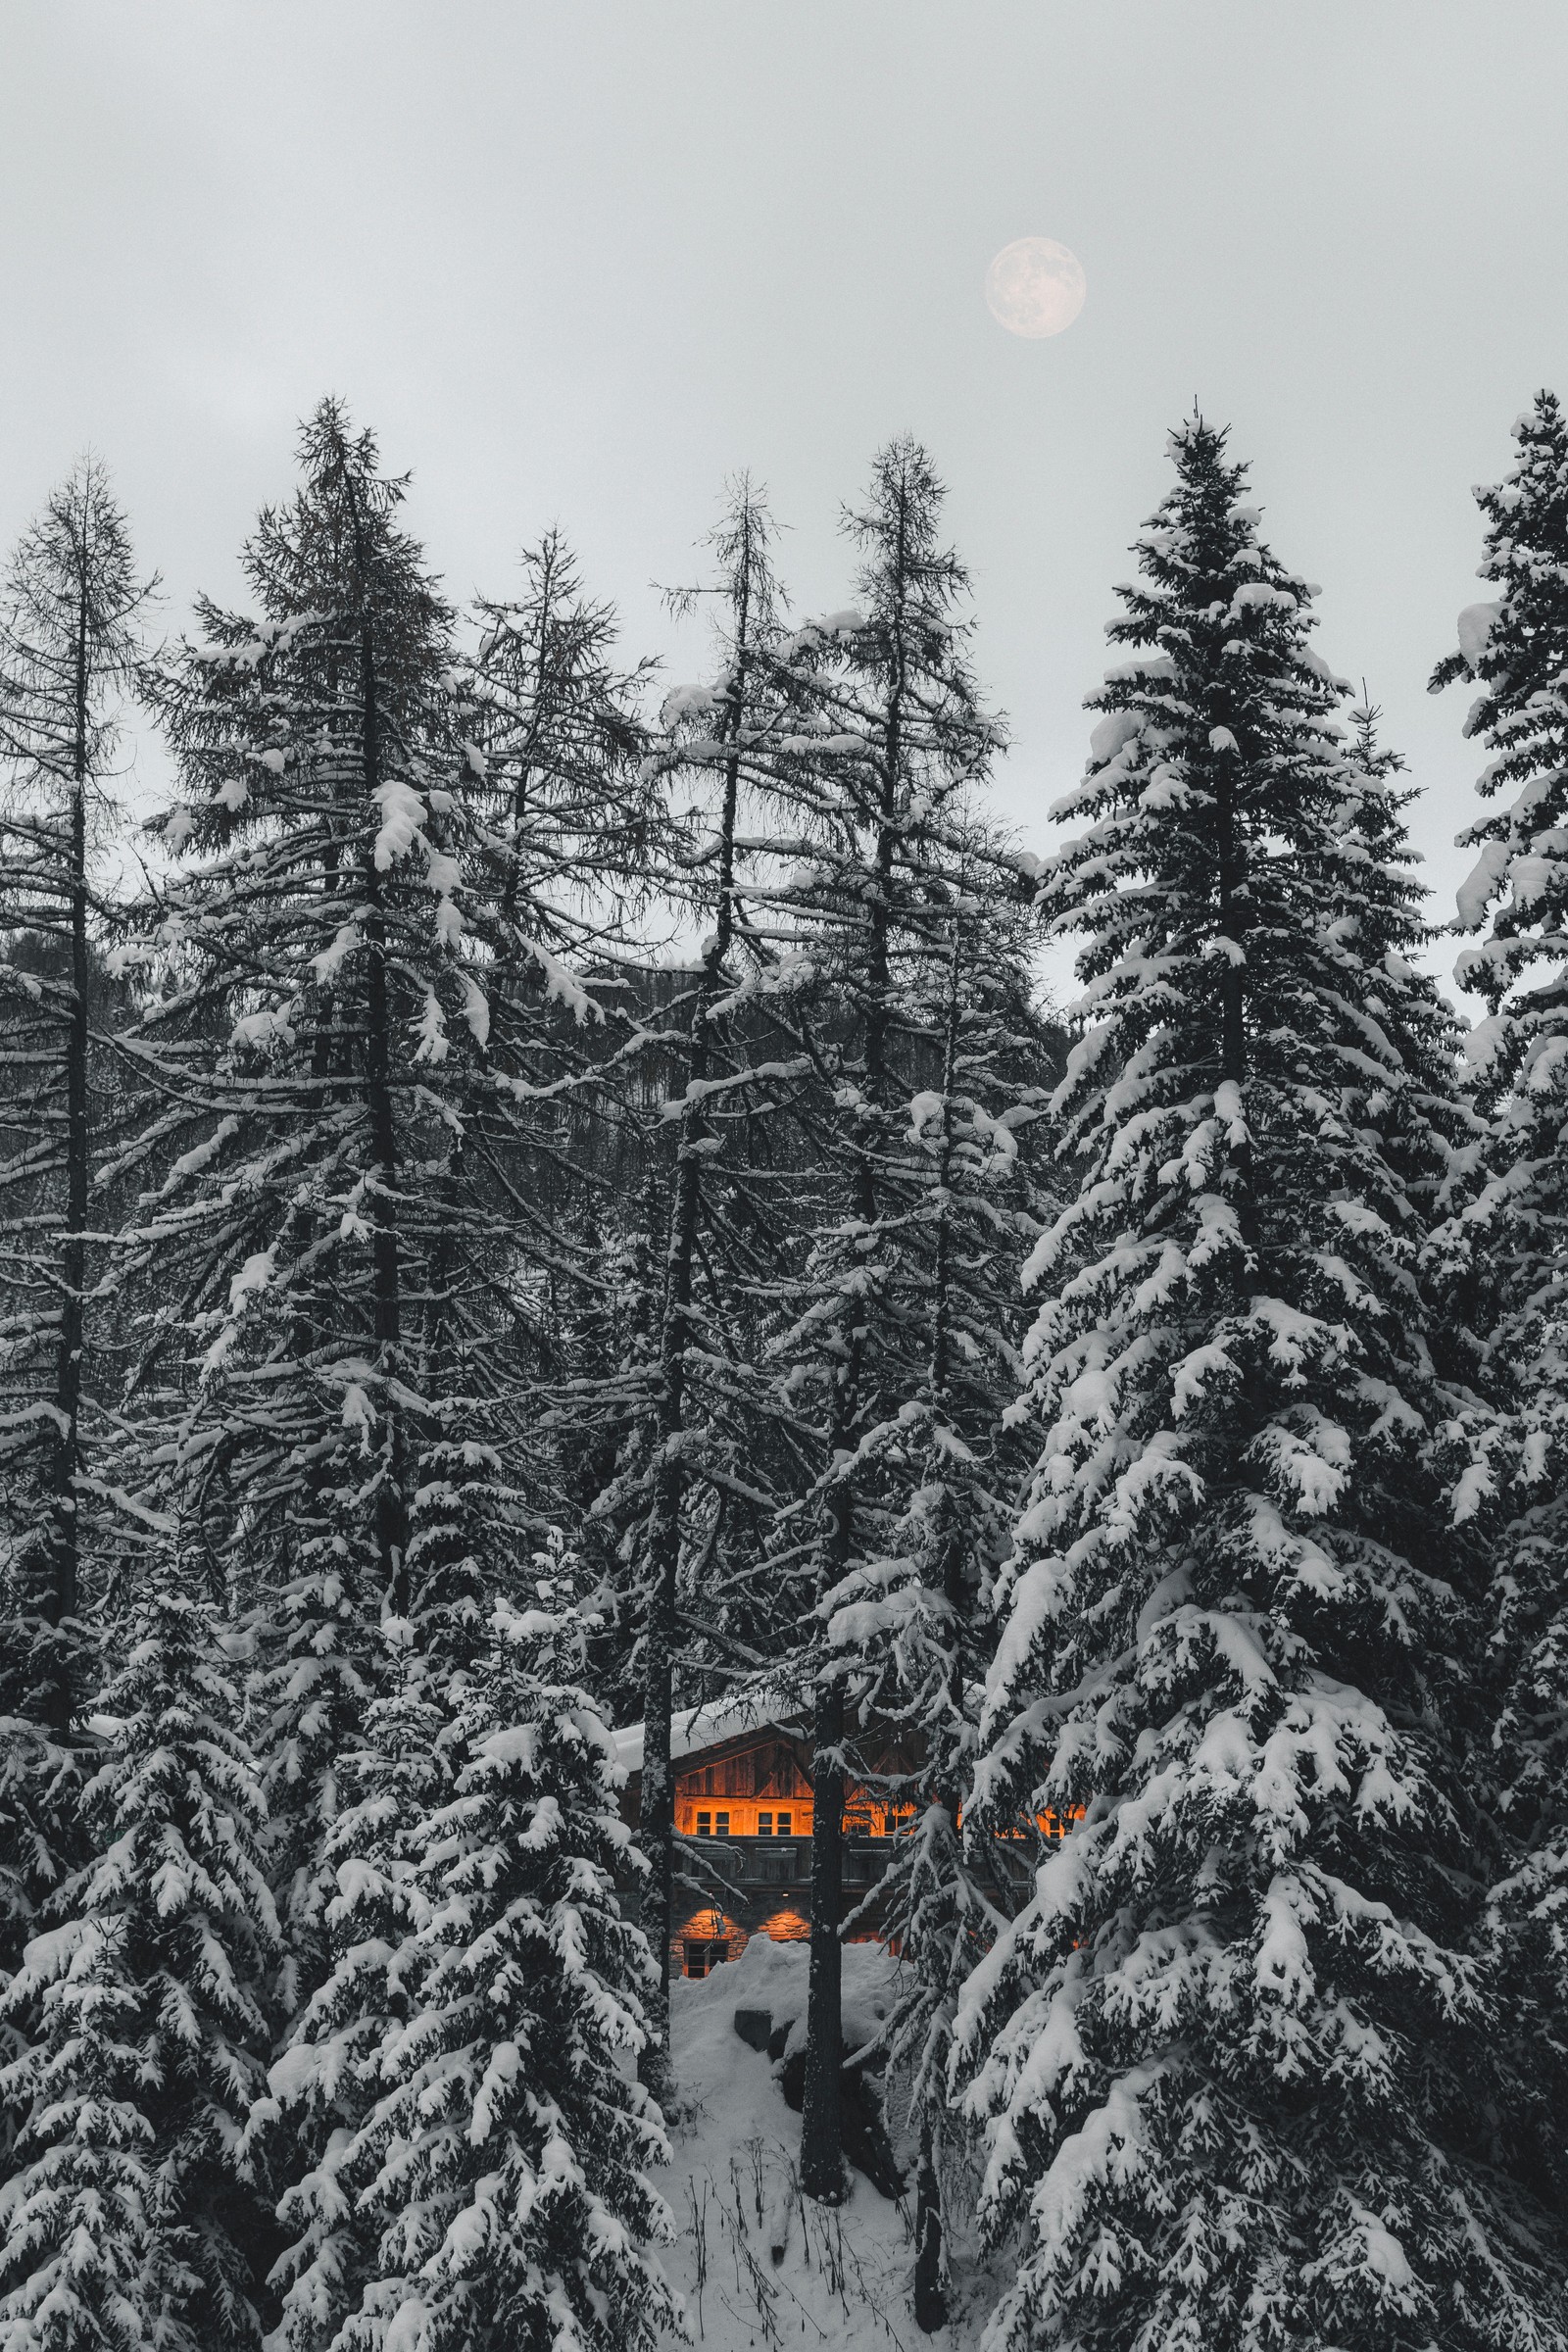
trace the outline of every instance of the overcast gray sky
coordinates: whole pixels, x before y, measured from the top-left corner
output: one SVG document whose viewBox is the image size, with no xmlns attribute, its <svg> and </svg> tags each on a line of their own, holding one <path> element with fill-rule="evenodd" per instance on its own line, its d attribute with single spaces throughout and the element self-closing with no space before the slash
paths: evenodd
<svg viewBox="0 0 1568 2352">
<path fill-rule="evenodd" d="M 771 487 L 798 605 L 841 604 L 848 570 L 833 525 L 879 440 L 907 426 L 928 442 L 951 486 L 951 528 L 975 571 L 983 673 L 1015 731 L 1002 797 L 1022 834 L 1043 845 L 1046 808 L 1078 769 L 1125 544 L 1165 487 L 1164 429 L 1194 402 L 1233 427 L 1280 555 L 1321 584 L 1324 652 L 1370 686 L 1425 790 L 1418 834 L 1448 912 L 1475 759 L 1458 737 L 1463 692 L 1430 702 L 1424 683 L 1473 587 L 1480 533 L 1468 487 L 1507 465 L 1509 421 L 1543 382 L 1568 389 L 1568 7 L 1555 0 L 0 0 L 0 537 L 7 541 L 79 447 L 109 460 L 176 622 L 195 587 L 235 594 L 234 553 L 260 501 L 288 488 L 294 420 L 328 387 L 377 428 L 390 465 L 416 472 L 412 514 L 454 594 L 506 591 L 516 547 L 558 518 L 577 543 L 590 583 L 621 604 L 629 651 L 672 650 L 677 674 L 697 659 L 670 639 L 649 581 L 684 577 L 726 472 L 746 464 Z M 1083 315 L 1054 340 L 1013 339 L 986 312 L 982 276 L 998 247 L 1030 232 L 1069 244 L 1088 273 Z"/>
</svg>

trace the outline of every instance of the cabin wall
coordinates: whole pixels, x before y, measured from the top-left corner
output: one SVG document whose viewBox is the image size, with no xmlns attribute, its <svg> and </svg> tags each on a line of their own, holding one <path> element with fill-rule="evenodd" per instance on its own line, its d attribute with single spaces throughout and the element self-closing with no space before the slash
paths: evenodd
<svg viewBox="0 0 1568 2352">
<path fill-rule="evenodd" d="M 676 1972 L 701 1976 L 722 1961 L 736 1958 L 754 1936 L 764 1935 L 777 1941 L 805 1941 L 809 1937 L 809 1890 L 813 1811 L 808 1753 L 803 1741 L 772 1731 L 686 1758 L 675 1770 L 676 1832 L 704 1848 L 710 1843 L 718 1899 L 694 1905 L 672 1936 L 671 1961 Z M 891 1854 L 890 1839 L 913 1807 L 888 1807 L 861 1788 L 851 1788 L 846 1799 L 846 1911 L 861 1901 Z M 866 1929 L 856 1939 L 875 1940 Z"/>
<path fill-rule="evenodd" d="M 754 1936 L 763 1935 L 778 1942 L 808 1939 L 813 1818 L 808 1746 L 797 1733 L 766 1726 L 751 1736 L 720 1742 L 678 1760 L 674 1773 L 675 1827 L 704 1856 L 698 1883 L 711 1889 L 683 1916 L 671 1938 L 671 1963 L 676 1972 L 700 1977 L 719 1962 L 737 1957 Z M 851 1785 L 845 1801 L 844 1915 L 864 1904 L 892 1856 L 894 1837 L 915 1817 L 913 1804 L 890 1804 L 866 1787 Z M 911 1759 L 889 1746 L 867 1758 L 870 1771 L 893 1778 L 910 1769 Z M 623 1813 L 634 1828 L 640 1799 L 640 1776 L 634 1776 L 623 1796 Z M 853 1940 L 878 1940 L 874 1926 L 861 1925 Z"/>
</svg>

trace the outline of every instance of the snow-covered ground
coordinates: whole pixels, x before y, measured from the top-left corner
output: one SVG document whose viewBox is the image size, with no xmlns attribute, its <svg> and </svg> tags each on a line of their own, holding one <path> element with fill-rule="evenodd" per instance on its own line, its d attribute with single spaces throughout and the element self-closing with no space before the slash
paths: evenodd
<svg viewBox="0 0 1568 2352">
<path fill-rule="evenodd" d="M 766 2011 L 775 2026 L 805 2020 L 808 1948 L 759 1936 L 733 1961 L 701 1980 L 678 1980 L 673 1989 L 673 2057 L 684 2108 L 664 2187 L 679 2234 L 667 2265 L 686 2302 L 694 2342 L 709 2352 L 747 2352 L 777 2346 L 835 2352 L 971 2352 L 998 2287 L 965 2242 L 956 2246 L 953 2321 L 934 2337 L 916 2330 L 910 2304 L 912 2167 L 899 2139 L 896 2088 L 889 2120 L 911 2185 L 902 2204 L 891 2202 L 856 2173 L 849 2200 L 837 2213 L 802 2201 L 798 2183 L 799 2117 L 787 2107 L 770 2057 L 747 2044 L 735 2032 L 736 2009 Z M 867 2041 L 887 2004 L 897 1963 L 877 1944 L 851 1944 L 844 1951 L 845 2048 Z M 974 2184 L 956 2184 L 956 2212 L 972 2211 Z"/>
</svg>

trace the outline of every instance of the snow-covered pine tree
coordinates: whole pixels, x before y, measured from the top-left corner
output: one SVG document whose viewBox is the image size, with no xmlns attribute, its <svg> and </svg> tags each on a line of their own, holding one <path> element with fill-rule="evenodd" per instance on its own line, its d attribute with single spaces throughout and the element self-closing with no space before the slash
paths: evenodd
<svg viewBox="0 0 1568 2352">
<path fill-rule="evenodd" d="M 17 1715 L 0 1719 L 0 1984 L 13 1984 L 43 1904 L 60 1886 L 81 1855 L 81 1788 L 89 1757 L 82 1744 L 59 1740 L 46 1726 Z M 22 1999 L 0 2007 L 0 2175 L 10 2174 L 16 2135 L 24 2118 L 7 2093 L 8 2064 L 25 2053 L 37 2033 L 38 2021 Z"/>
<path fill-rule="evenodd" d="M 327 401 L 303 429 L 301 488 L 288 506 L 265 512 L 243 558 L 260 617 L 200 609 L 205 635 L 172 664 L 162 697 L 185 791 L 164 833 L 184 860 L 166 894 L 157 940 L 166 979 L 133 1042 L 170 1106 L 140 1142 L 140 1164 L 163 1179 L 138 1216 L 133 1247 L 159 1279 L 141 1356 L 151 1437 L 187 1490 L 217 1573 L 257 1609 L 259 1707 L 279 1891 L 288 1924 L 284 2006 L 307 1996 L 324 1968 L 325 1839 L 338 1807 L 338 1759 L 353 1744 L 377 1681 L 379 1613 L 411 1615 L 410 1496 L 439 1483 L 454 1445 L 519 1448 L 529 1424 L 516 1399 L 532 1347 L 523 1260 L 538 1261 L 550 1239 L 548 1185 L 528 1185 L 525 1156 L 560 1157 L 550 1124 L 531 1115 L 552 1088 L 543 1035 L 593 1009 L 542 928 L 540 892 L 519 893 L 513 838 L 500 844 L 472 693 L 451 656 L 451 617 L 399 517 L 406 485 L 381 474 L 374 442 Z M 509 978 L 532 961 L 548 978 L 525 1008 L 514 1004 Z"/>
<path fill-rule="evenodd" d="M 889 1867 L 862 1908 L 899 1950 L 903 1966 L 881 2043 L 888 2065 L 909 2082 L 908 2120 L 917 2136 L 914 2299 L 916 2322 L 928 2333 L 946 2322 L 944 2194 L 956 2117 L 947 2093 L 952 2023 L 962 1982 L 1017 1900 L 1011 1878 L 986 1839 L 960 1839 L 959 1809 L 973 1770 L 979 1700 L 994 1644 L 993 1590 L 1009 1545 L 1017 1483 L 1027 1465 L 1019 1434 L 1005 1428 L 1023 1370 L 1020 1274 L 1046 1208 L 1028 1156 L 1053 1043 L 1031 1002 L 1015 868 L 977 830 L 973 865 L 956 890 L 933 893 L 927 970 L 911 974 L 905 1018 L 926 1023 L 938 1066 L 908 1103 L 913 1162 L 904 1241 L 925 1298 L 926 1373 L 901 1408 L 906 1508 L 886 1554 L 857 1563 L 830 1602 L 829 1637 L 849 1664 L 852 1712 L 891 1741 L 903 1764 L 870 1780 L 902 1825 Z"/>
<path fill-rule="evenodd" d="M 488 1034 L 481 1078 L 465 1111 L 465 1125 L 514 1243 L 511 1276 L 517 1308 L 530 1322 L 529 1358 L 552 1385 L 567 1383 L 582 1370 L 575 1342 L 613 1290 L 600 1259 L 620 1186 L 638 1173 L 622 1164 L 619 1143 L 636 1125 L 624 1099 L 644 1059 L 640 1024 L 627 998 L 627 910 L 647 905 L 668 850 L 667 791 L 649 759 L 650 735 L 639 707 L 652 665 L 616 666 L 614 610 L 587 595 L 564 538 L 554 528 L 523 559 L 523 595 L 476 604 L 477 652 L 454 668 L 465 797 L 474 810 L 467 903 L 469 927 L 487 962 Z M 537 1413 L 535 1436 L 557 1450 L 556 1481 L 573 1476 L 571 1416 Z"/>
<path fill-rule="evenodd" d="M 1559 399 L 1544 390 L 1514 425 L 1518 459 L 1503 482 L 1475 493 L 1486 522 L 1482 574 L 1495 597 L 1459 614 L 1459 648 L 1434 671 L 1433 690 L 1466 677 L 1478 688 L 1463 729 L 1491 752 L 1477 789 L 1491 805 L 1459 838 L 1481 854 L 1459 894 L 1458 928 L 1479 936 L 1461 952 L 1455 976 L 1488 1006 L 1466 1044 L 1490 1130 L 1467 1200 L 1452 1227 L 1471 1274 L 1488 1396 L 1503 1418 L 1494 1456 L 1494 1652 L 1497 1712 L 1494 1766 L 1513 1857 L 1493 1903 L 1494 1949 L 1506 1985 L 1505 2024 L 1529 2095 L 1519 2122 L 1525 2161 L 1568 2203 L 1560 2116 L 1568 2096 L 1568 1952 L 1560 1893 L 1568 1868 L 1568 427 Z"/>
<path fill-rule="evenodd" d="M 554 527 L 522 559 L 521 596 L 476 604 L 477 652 L 460 667 L 469 763 L 478 781 L 484 882 L 474 916 L 492 961 L 491 1028 L 520 1044 L 513 1107 L 527 1119 L 530 1146 L 525 1173 L 503 1143 L 505 1206 L 521 1239 L 517 1290 L 532 1320 L 542 1391 L 533 1410 L 534 1452 L 549 1461 L 552 1511 L 581 1528 L 612 1471 L 618 1445 L 640 1415 L 646 1387 L 655 1193 L 643 1152 L 640 1091 L 646 1084 L 641 967 L 623 933 L 628 908 L 644 906 L 667 860 L 667 791 L 650 757 L 654 739 L 639 708 L 653 665 L 618 666 L 613 608 L 587 595 L 571 548 Z M 551 997 L 570 1002 L 583 979 L 593 991 L 593 1011 L 574 1056 L 539 1017 Z M 608 1631 L 604 1663 L 613 1679 L 632 1672 L 619 1631 Z M 606 1598 L 617 1600 L 612 1565 Z"/>
<path fill-rule="evenodd" d="M 138 575 L 125 517 L 99 462 L 82 459 L 50 497 L 16 548 L 0 596 L 0 1463 L 5 1504 L 0 1533 L 8 1629 L 3 1678 L 15 1708 L 62 1733 L 70 1724 L 82 1671 L 74 1662 L 85 1523 L 83 1418 L 93 1409 L 87 1305 L 98 1270 L 89 1220 L 92 1166 L 106 1106 L 105 1072 L 93 1033 L 109 996 L 101 956 L 106 857 L 119 816 L 114 770 L 123 710 L 144 652 L 142 628 L 153 584 Z"/>
<path fill-rule="evenodd" d="M 466 1756 L 450 1802 L 422 1818 L 417 1878 L 419 1995 L 415 2015 L 388 2031 L 379 2056 L 384 2096 L 337 2160 L 341 2176 L 360 2183 L 354 2208 L 378 2235 L 375 2273 L 331 2342 L 354 2352 L 651 2352 L 677 2315 L 651 2247 L 667 2233 L 667 2218 L 647 2175 L 665 2152 L 657 2107 L 624 2067 L 645 2038 L 642 2001 L 652 1976 L 645 1939 L 619 1914 L 613 1876 L 629 1857 L 629 1838 L 617 1814 L 612 1742 L 594 1702 L 568 1678 L 582 1629 L 556 1611 L 549 1575 L 532 1609 L 498 1608 L 492 1648 L 477 1664 L 457 1728 Z"/>
<path fill-rule="evenodd" d="M 442 1656 L 434 1660 L 409 1621 L 390 1618 L 381 1627 L 394 1657 L 384 1690 L 368 1710 L 363 1741 L 343 1759 L 344 1804 L 328 1836 L 324 1859 L 337 1884 L 324 1912 L 332 1967 L 294 2023 L 247 2124 L 247 2138 L 263 2156 L 287 2142 L 295 2148 L 277 2214 L 289 2241 L 272 2274 L 282 2292 L 282 2313 L 273 2340 L 300 2352 L 329 2344 L 358 2310 L 367 2284 L 375 2275 L 376 2232 L 356 2202 L 367 2176 L 351 2169 L 349 2154 L 383 2094 L 382 2058 L 386 2043 L 417 2015 L 424 1960 L 416 1940 L 424 1916 L 415 1864 L 424 1824 L 451 1795 L 454 1765 L 453 1717 L 464 1688 Z M 411 1556 L 419 1550 L 417 1499 Z"/>
<path fill-rule="evenodd" d="M 573 552 L 557 526 L 522 554 L 523 593 L 510 602 L 479 598 L 473 614 L 480 633 L 475 657 L 463 666 L 474 752 L 469 763 L 487 785 L 493 831 L 488 845 L 503 869 L 496 887 L 502 914 L 513 919 L 547 905 L 560 933 L 553 945 L 581 964 L 599 942 L 593 914 L 615 906 L 605 885 L 648 886 L 663 802 L 643 771 L 649 742 L 639 707 L 653 665 L 622 670 L 613 662 L 619 624 L 612 607 L 586 594 Z M 517 986 L 549 987 L 549 963 L 533 958 L 512 977 Z"/>
<path fill-rule="evenodd" d="M 268 2034 L 262 1988 L 275 1961 L 276 1918 L 259 1859 L 265 1808 L 256 1762 L 237 1731 L 239 1692 L 211 1608 L 182 1589 L 189 1571 L 167 1557 L 129 1624 L 124 1661 L 102 1696 L 112 1723 L 107 1756 L 82 1796 L 94 1856 L 57 1894 L 4 1997 L 9 2010 L 36 2010 L 30 2045 L 4 2070 L 4 2093 L 26 2117 L 0 2202 L 0 2342 L 11 2352 L 73 2352 L 86 2344 L 158 2352 L 259 2343 L 257 2259 L 270 2236 L 269 2204 L 247 2178 L 237 2151 L 249 2105 L 262 2085 Z"/>
<path fill-rule="evenodd" d="M 1463 1061 L 1464 1025 L 1428 971 L 1411 960 L 1413 952 L 1431 946 L 1437 936 L 1406 817 L 1419 795 L 1406 778 L 1404 759 L 1380 739 L 1381 710 L 1363 694 L 1347 714 L 1348 733 L 1341 788 L 1343 815 L 1332 853 L 1346 882 L 1328 944 L 1347 949 L 1345 1017 L 1364 1028 L 1373 1062 L 1367 1074 L 1383 1148 L 1396 1158 L 1427 1227 L 1441 1224 L 1487 1130 L 1458 1080 Z M 1370 968 L 1375 974 L 1375 996 L 1361 1004 L 1353 994 Z M 1434 1151 L 1434 1138 L 1445 1139 L 1451 1151 Z M 1396 1075 L 1389 1079 L 1391 1047 Z"/>
<path fill-rule="evenodd" d="M 860 559 L 857 607 L 806 627 L 784 645 L 793 716 L 776 772 L 797 806 L 797 860 L 773 890 L 765 917 L 782 953 L 814 976 L 793 1024 L 815 1072 L 807 1130 L 819 1158 L 808 1261 L 790 1285 L 789 1322 L 772 1348 L 779 1403 L 808 1463 L 803 1495 L 781 1521 L 775 1547 L 810 1612 L 824 1612 L 856 1565 L 887 1557 L 912 1484 L 906 1410 L 918 1416 L 930 1367 L 925 1277 L 907 1228 L 924 1186 L 924 1153 L 910 1138 L 909 1097 L 941 1066 L 917 1008 L 953 880 L 974 849 L 960 812 L 982 781 L 1001 730 L 981 710 L 968 662 L 964 568 L 939 536 L 944 490 L 924 450 L 904 438 L 878 453 L 866 505 L 844 519 Z M 825 1642 L 825 1615 L 808 1613 L 808 1652 L 798 1663 L 815 1690 L 810 1974 L 801 2172 L 808 2195 L 835 2203 L 842 2193 L 840 1964 L 847 1663 Z"/>
<path fill-rule="evenodd" d="M 382 1606 L 405 1607 L 409 1427 L 418 1383 L 404 1328 L 409 1258 L 424 1264 L 428 1227 L 411 1211 L 425 1166 L 446 1156 L 440 1087 L 450 1012 L 461 1035 L 482 1026 L 483 990 L 463 966 L 456 863 L 440 842 L 440 784 L 452 758 L 446 670 L 450 618 L 397 516 L 405 485 L 382 477 L 374 442 L 328 400 L 301 433 L 302 485 L 290 505 L 265 511 L 243 556 L 259 618 L 198 606 L 205 641 L 183 647 L 162 683 L 163 713 L 177 757 L 183 797 L 162 830 L 181 860 L 160 912 L 165 980 L 132 1043 L 167 1105 L 139 1144 L 140 1163 L 163 1181 L 143 1202 L 131 1241 L 150 1293 L 138 1386 L 151 1402 L 136 1442 L 159 1450 L 179 1483 L 215 1574 L 256 1611 L 258 1741 L 268 1779 L 272 1868 L 285 1919 L 284 2009 L 318 1982 L 322 1962 L 323 1840 L 338 1808 L 337 1771 L 374 1689 L 373 1628 Z"/>
<path fill-rule="evenodd" d="M 430 1817 L 448 1802 L 465 1753 L 460 1731 L 470 1672 L 489 1642 L 487 1596 L 515 1579 L 517 1498 L 504 1484 L 497 1453 L 473 1439 L 422 1445 L 409 1518 L 408 1570 L 411 1617 L 384 1617 L 379 1633 L 391 1658 L 358 1742 L 337 1760 L 343 1804 L 326 1837 L 321 1867 L 335 1888 L 323 1909 L 328 1971 L 295 2019 L 247 2130 L 261 2160 L 285 2180 L 278 2215 L 289 2240 L 273 2274 L 284 2289 L 280 2341 L 300 2352 L 327 2344 L 354 2314 L 375 2268 L 376 2230 L 358 2208 L 368 2175 L 352 2161 L 383 2092 L 384 2046 L 418 2014 L 425 1958 L 416 1934 L 427 1913 L 416 1867 Z"/>
<path fill-rule="evenodd" d="M 1452 1416 L 1434 1373 L 1417 1265 L 1423 1221 L 1406 1177 L 1413 1104 L 1396 1151 L 1384 1148 L 1380 1095 L 1402 1080 L 1399 1054 L 1362 1016 L 1387 986 L 1391 890 L 1369 891 L 1331 677 L 1310 644 L 1310 591 L 1270 554 L 1223 436 L 1197 418 L 1172 437 L 1177 482 L 1138 543 L 1139 574 L 1110 632 L 1130 653 L 1101 693 L 1090 772 L 1061 811 L 1081 823 L 1043 886 L 1056 927 L 1082 933 L 1083 1031 L 1060 1090 L 1064 1153 L 1083 1181 L 1030 1269 L 1047 1294 L 1029 1344 L 1043 1450 L 1022 1520 L 972 1804 L 998 1830 L 1082 1815 L 1041 1854 L 1032 1900 L 969 1981 L 956 2031 L 969 2108 L 992 2132 L 984 2205 L 994 2229 L 1020 2228 L 1022 2259 L 988 2334 L 992 2346 L 1491 2346 L 1563 2343 L 1560 2273 L 1492 2167 L 1486 1978 L 1469 1952 L 1480 1893 L 1465 1740 L 1481 1584 L 1476 1544 L 1448 1522 L 1441 1452 Z"/>
<path fill-rule="evenodd" d="M 636 1566 L 649 1439 L 649 1412 L 657 1372 L 667 1225 L 667 1171 L 647 1145 L 652 1113 L 625 1124 L 612 1172 L 605 1170 L 603 1193 L 589 1202 L 579 1230 L 595 1256 L 597 1280 L 574 1289 L 571 1322 L 562 1352 L 572 1371 L 565 1392 L 550 1407 L 551 1434 L 560 1453 L 564 1521 L 570 1526 L 594 1591 L 597 1628 L 590 1642 L 585 1678 L 612 1722 L 637 1721 L 644 1706 L 643 1593 Z"/>
<path fill-rule="evenodd" d="M 304 484 L 289 507 L 265 514 L 245 555 L 260 618 L 203 611 L 206 644 L 184 650 L 164 698 L 186 794 L 167 830 L 185 854 L 157 935 L 166 982 L 134 1041 L 172 1106 L 140 1148 L 163 1186 L 144 1202 L 134 1243 L 162 1284 L 144 1353 L 152 1434 L 195 1496 L 214 1566 L 254 1608 L 261 1658 L 251 1692 L 274 1817 L 270 1852 L 286 1927 L 279 2005 L 292 2025 L 277 2107 L 257 2117 L 257 2144 L 295 2151 L 284 2188 L 290 2328 L 309 2331 L 335 2266 L 368 2243 L 332 2211 L 339 2158 L 375 2103 L 375 2034 L 407 1998 L 384 1954 L 354 1955 L 354 1942 L 397 1880 L 384 1805 L 402 1768 L 395 1689 L 388 1755 L 362 1729 L 387 1675 L 375 1620 L 386 1611 L 413 1625 L 424 1700 L 451 1711 L 494 1594 L 514 1583 L 552 1465 L 532 1461 L 558 1288 L 584 1254 L 560 1213 L 571 1182 L 574 1105 L 595 1092 L 597 1007 L 571 964 L 604 948 L 607 872 L 594 871 L 587 753 L 565 774 L 553 732 L 585 711 L 607 728 L 605 672 L 577 643 L 578 687 L 517 750 L 521 689 L 494 649 L 476 669 L 452 658 L 449 616 L 398 518 L 404 486 L 380 475 L 373 442 L 328 402 L 304 428 Z M 661 800 L 622 760 L 618 718 L 605 772 L 630 805 Z M 424 1810 L 438 1802 L 456 1751 L 443 1742 Z"/>
<path fill-rule="evenodd" d="M 152 585 L 137 575 L 126 521 L 100 464 L 79 461 L 19 541 L 0 592 L 0 1978 L 16 1969 L 38 1905 L 80 1858 L 80 1758 L 74 1751 L 72 1719 L 97 1675 L 89 1633 L 93 1428 L 110 1302 L 102 1295 L 103 1256 L 89 1228 L 92 1160 L 127 1107 L 107 1067 L 103 1037 L 114 995 L 104 970 L 105 862 L 119 815 L 114 773 L 120 720 L 143 652 L 141 630 Z M 18 2119 L 0 2101 L 0 2162 Z M 24 2020 L 14 2012 L 8 2034 L 24 2035 Z"/>
</svg>

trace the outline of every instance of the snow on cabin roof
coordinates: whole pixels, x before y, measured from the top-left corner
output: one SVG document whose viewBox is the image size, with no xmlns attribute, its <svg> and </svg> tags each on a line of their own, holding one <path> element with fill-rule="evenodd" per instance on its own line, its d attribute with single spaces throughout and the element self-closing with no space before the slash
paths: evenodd
<svg viewBox="0 0 1568 2352">
<path fill-rule="evenodd" d="M 763 1691 L 709 1702 L 673 1715 L 671 1730 L 671 1760 L 676 1762 L 749 1733 L 775 1730 L 800 1734 L 800 1718 L 777 1690 Z M 617 1762 L 630 1775 L 641 1773 L 644 1760 L 644 1725 L 638 1722 L 612 1732 Z"/>
</svg>

